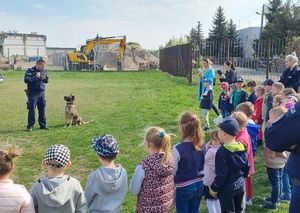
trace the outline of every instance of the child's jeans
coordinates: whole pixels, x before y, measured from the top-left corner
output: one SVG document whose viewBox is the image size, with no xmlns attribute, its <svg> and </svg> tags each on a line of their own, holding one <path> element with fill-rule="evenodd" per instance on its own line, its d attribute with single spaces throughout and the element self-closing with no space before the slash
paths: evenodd
<svg viewBox="0 0 300 213">
<path fill-rule="evenodd" d="M 202 122 L 204 123 L 204 127 L 209 128 L 210 127 L 209 120 L 209 116 L 210 110 L 208 109 L 203 109 L 202 107 Z"/>
<path fill-rule="evenodd" d="M 179 213 L 198 213 L 200 202 L 204 192 L 204 188 L 203 181 L 199 181 L 199 182 L 194 183 L 184 187 L 177 187 L 176 190 L 176 198 L 175 196 L 176 204 L 176 212 Z"/>
<path fill-rule="evenodd" d="M 278 203 L 279 198 L 281 194 L 282 188 L 282 181 L 283 169 L 278 169 L 268 168 L 267 166 L 267 171 L 268 177 L 272 187 L 271 194 L 271 202 L 274 204 Z"/>
<path fill-rule="evenodd" d="M 234 191 L 224 192 L 219 192 L 218 195 L 219 200 L 222 212 L 233 212 L 240 213 L 244 212 L 244 187 L 241 187 L 243 188 Z"/>
<path fill-rule="evenodd" d="M 229 117 L 229 111 L 228 110 L 226 111 L 222 110 L 222 118 L 226 118 Z"/>
<path fill-rule="evenodd" d="M 283 192 L 285 198 L 289 198 L 290 200 L 291 196 L 291 189 L 290 178 L 288 174 L 287 175 L 286 163 L 285 166 L 283 169 L 283 173 L 282 182 L 283 188 L 282 192 Z"/>
</svg>

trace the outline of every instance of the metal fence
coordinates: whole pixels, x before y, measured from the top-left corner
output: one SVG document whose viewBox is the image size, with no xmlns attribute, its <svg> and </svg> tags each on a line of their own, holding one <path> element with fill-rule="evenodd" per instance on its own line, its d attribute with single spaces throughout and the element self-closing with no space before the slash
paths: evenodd
<svg viewBox="0 0 300 213">
<path fill-rule="evenodd" d="M 257 79 L 260 81 L 262 81 L 267 78 L 274 78 L 276 81 L 285 69 L 285 63 L 284 59 L 285 55 L 289 54 L 293 51 L 298 51 L 291 48 L 287 48 L 289 43 L 288 39 L 276 40 L 271 40 L 271 39 L 259 41 L 257 38 L 253 40 L 242 40 L 217 42 L 213 42 L 203 41 L 198 47 L 193 49 L 194 54 L 194 60 L 198 62 L 202 58 L 209 58 L 217 69 L 224 70 L 223 65 L 225 61 L 232 61 L 236 64 L 237 70 L 241 75 L 246 76 Z"/>
<path fill-rule="evenodd" d="M 190 84 L 191 82 L 192 84 L 192 59 L 193 61 L 192 52 L 192 45 L 193 44 L 189 43 L 188 44 L 180 45 L 172 47 L 161 49 L 159 53 L 159 59 L 160 69 L 174 76 L 180 76 L 187 77 Z"/>
</svg>

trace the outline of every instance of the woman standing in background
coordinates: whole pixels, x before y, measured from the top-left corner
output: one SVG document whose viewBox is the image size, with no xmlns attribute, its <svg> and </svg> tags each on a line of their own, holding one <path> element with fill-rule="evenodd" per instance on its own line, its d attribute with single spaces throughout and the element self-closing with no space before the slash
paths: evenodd
<svg viewBox="0 0 300 213">
<path fill-rule="evenodd" d="M 198 95 L 197 100 L 200 101 L 204 90 L 204 82 L 203 84 L 204 79 L 208 78 L 215 79 L 215 72 L 213 68 L 212 67 L 212 62 L 208 59 L 204 59 L 203 62 L 204 69 L 203 71 L 199 70 L 199 74 L 200 78 L 198 86 Z"/>
</svg>

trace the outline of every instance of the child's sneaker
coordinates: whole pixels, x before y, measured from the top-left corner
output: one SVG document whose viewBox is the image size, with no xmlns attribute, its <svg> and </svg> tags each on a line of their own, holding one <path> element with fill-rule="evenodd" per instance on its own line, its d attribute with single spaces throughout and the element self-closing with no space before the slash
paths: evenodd
<svg viewBox="0 0 300 213">
<path fill-rule="evenodd" d="M 279 201 L 284 202 L 290 202 L 291 198 L 285 195 L 281 195 L 279 199 Z"/>
<path fill-rule="evenodd" d="M 265 204 L 262 204 L 259 206 L 266 210 L 278 210 L 276 203 L 266 202 Z"/>
<path fill-rule="evenodd" d="M 264 197 L 263 200 L 267 203 L 272 203 L 271 200 L 271 198 L 269 197 Z M 277 208 L 280 204 L 278 201 L 276 204 Z"/>
<path fill-rule="evenodd" d="M 253 204 L 251 199 L 247 200 L 246 200 L 245 204 L 246 202 L 246 206 L 252 206 Z"/>
<path fill-rule="evenodd" d="M 212 129 L 209 127 L 204 127 L 203 131 L 204 130 L 206 132 L 210 131 Z"/>
</svg>

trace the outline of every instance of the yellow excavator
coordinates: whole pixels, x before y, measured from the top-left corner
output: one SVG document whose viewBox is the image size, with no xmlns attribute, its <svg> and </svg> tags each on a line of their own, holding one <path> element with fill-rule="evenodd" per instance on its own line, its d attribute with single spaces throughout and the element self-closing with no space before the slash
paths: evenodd
<svg viewBox="0 0 300 213">
<path fill-rule="evenodd" d="M 117 54 L 117 70 L 122 70 L 122 57 L 125 53 L 126 45 L 126 36 L 121 36 L 103 37 L 99 37 L 97 36 L 96 38 L 88 42 L 87 44 L 80 47 L 80 51 L 70 52 L 68 52 L 68 58 L 69 70 L 80 70 L 84 69 L 89 70 L 103 70 L 103 64 L 95 64 L 94 61 L 94 47 L 95 47 L 102 44 L 109 44 L 118 42 L 119 46 Z"/>
</svg>

